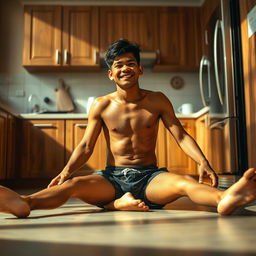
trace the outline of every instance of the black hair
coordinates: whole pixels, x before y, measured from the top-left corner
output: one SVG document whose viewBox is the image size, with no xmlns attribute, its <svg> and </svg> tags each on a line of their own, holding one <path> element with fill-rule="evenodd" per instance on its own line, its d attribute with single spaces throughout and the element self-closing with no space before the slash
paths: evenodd
<svg viewBox="0 0 256 256">
<path fill-rule="evenodd" d="M 140 65 L 140 46 L 135 43 L 130 42 L 126 39 L 121 39 L 111 44 L 113 45 L 110 45 L 105 56 L 105 61 L 109 69 L 111 69 L 111 67 L 116 57 L 121 55 L 125 53 L 132 53 L 134 56 L 136 60 L 138 65 Z"/>
</svg>

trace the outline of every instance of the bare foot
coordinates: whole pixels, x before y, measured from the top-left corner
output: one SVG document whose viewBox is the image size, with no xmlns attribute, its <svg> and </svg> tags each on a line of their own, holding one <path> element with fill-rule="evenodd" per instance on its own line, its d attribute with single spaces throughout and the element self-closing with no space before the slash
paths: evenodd
<svg viewBox="0 0 256 256">
<path fill-rule="evenodd" d="M 145 205 L 145 204 L 142 200 L 138 199 L 135 199 L 131 193 L 130 192 L 126 192 L 121 198 L 117 199 L 108 205 L 105 206 L 105 208 L 113 210 L 133 211 L 148 211 L 149 209 L 149 207 Z"/>
<path fill-rule="evenodd" d="M 9 189 L 2 186 L 0 186 L 0 212 L 9 213 L 21 218 L 23 217 L 27 217 L 28 216 L 30 212 L 30 208 L 26 201 L 21 198 L 17 193 Z"/>
<path fill-rule="evenodd" d="M 244 174 L 238 182 L 237 182 L 224 192 L 222 198 L 219 203 L 217 208 L 218 212 L 222 215 L 226 215 L 230 214 L 236 209 L 247 204 L 248 204 L 253 201 L 256 200 L 256 169 L 254 168 L 249 168 Z"/>
</svg>

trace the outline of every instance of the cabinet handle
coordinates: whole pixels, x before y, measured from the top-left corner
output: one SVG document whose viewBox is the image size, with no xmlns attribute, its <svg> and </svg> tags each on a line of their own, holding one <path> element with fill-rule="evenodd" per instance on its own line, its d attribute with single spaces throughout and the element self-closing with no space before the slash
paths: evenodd
<svg viewBox="0 0 256 256">
<path fill-rule="evenodd" d="M 75 124 L 76 127 L 80 127 L 83 128 L 87 127 L 87 124 L 84 124 L 79 123 Z"/>
<path fill-rule="evenodd" d="M 157 58 L 156 63 L 159 64 L 160 64 L 160 49 L 158 49 L 156 50 Z"/>
<path fill-rule="evenodd" d="M 64 64 L 68 64 L 68 51 L 66 48 L 64 51 Z"/>
<path fill-rule="evenodd" d="M 56 64 L 61 64 L 59 62 L 59 58 L 60 52 L 57 48 L 56 50 L 56 54 L 55 52 L 56 56 L 55 55 L 56 60 Z"/>
<path fill-rule="evenodd" d="M 204 40 L 206 45 L 209 45 L 208 36 L 208 30 L 203 31 L 205 32 L 204 35 Z"/>
<path fill-rule="evenodd" d="M 98 62 L 98 52 L 95 50 L 94 49 L 93 55 L 93 59 L 95 64 L 99 63 Z"/>
<path fill-rule="evenodd" d="M 55 126 L 52 124 L 38 124 L 37 123 L 33 124 L 34 127 L 45 128 L 51 128 Z"/>
</svg>

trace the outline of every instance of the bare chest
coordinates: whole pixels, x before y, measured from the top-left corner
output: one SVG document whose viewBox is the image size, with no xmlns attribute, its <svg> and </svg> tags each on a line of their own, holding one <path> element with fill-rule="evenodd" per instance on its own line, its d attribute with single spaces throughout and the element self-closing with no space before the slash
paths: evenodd
<svg viewBox="0 0 256 256">
<path fill-rule="evenodd" d="M 134 134 L 148 131 L 153 130 L 157 126 L 159 114 L 157 111 L 150 107 L 144 106 L 140 106 L 131 104 L 124 106 L 113 106 L 108 109 L 103 115 L 103 119 L 107 129 L 111 132 L 117 133 L 125 135 L 126 134 Z"/>
</svg>

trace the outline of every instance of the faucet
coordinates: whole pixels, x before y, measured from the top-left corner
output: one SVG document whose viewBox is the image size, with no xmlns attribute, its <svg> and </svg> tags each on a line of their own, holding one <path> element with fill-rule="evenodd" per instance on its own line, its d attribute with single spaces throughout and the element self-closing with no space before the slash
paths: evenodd
<svg viewBox="0 0 256 256">
<path fill-rule="evenodd" d="M 28 101 L 28 113 L 38 113 L 40 109 L 39 102 L 39 100 L 37 96 L 33 94 L 31 94 L 30 96 L 29 94 Z"/>
</svg>

